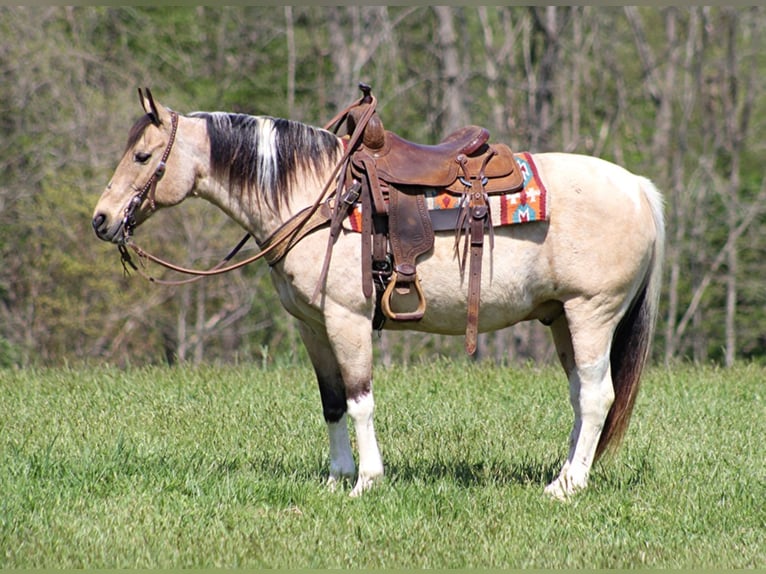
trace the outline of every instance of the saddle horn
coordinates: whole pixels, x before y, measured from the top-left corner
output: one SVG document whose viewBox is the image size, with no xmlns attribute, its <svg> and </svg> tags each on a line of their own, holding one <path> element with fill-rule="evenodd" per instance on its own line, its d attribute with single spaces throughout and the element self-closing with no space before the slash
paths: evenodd
<svg viewBox="0 0 766 574">
<path fill-rule="evenodd" d="M 147 87 L 143 89 L 138 88 L 139 97 L 144 110 L 151 118 L 153 123 L 158 126 L 162 123 L 158 110 L 150 89 Z"/>
<path fill-rule="evenodd" d="M 352 134 L 369 107 L 374 107 L 376 103 L 371 93 L 371 87 L 364 83 L 360 82 L 359 87 L 363 95 L 358 104 L 349 111 L 347 121 L 348 134 Z M 364 128 L 363 139 L 363 144 L 370 149 L 375 150 L 381 150 L 385 144 L 385 129 L 381 120 L 375 111 Z"/>
</svg>

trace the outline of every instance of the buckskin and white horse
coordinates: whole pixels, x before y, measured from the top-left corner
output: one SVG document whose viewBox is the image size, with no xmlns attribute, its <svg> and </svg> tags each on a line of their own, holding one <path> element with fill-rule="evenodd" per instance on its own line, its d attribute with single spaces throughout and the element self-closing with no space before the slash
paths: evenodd
<svg viewBox="0 0 766 574">
<path fill-rule="evenodd" d="M 550 326 L 558 357 L 567 375 L 574 418 L 567 457 L 558 476 L 544 489 L 546 493 L 561 500 L 586 487 L 592 464 L 608 447 L 619 443 L 627 427 L 648 355 L 657 314 L 664 243 L 663 201 L 656 187 L 647 179 L 599 158 L 561 153 L 529 154 L 548 193 L 551 214 L 547 221 L 494 228 L 494 249 L 485 252 L 478 323 L 481 332 L 500 329 L 521 321 L 538 320 Z M 134 228 L 159 209 L 174 206 L 191 197 L 200 197 L 219 207 L 263 245 L 300 211 L 316 204 L 338 172 L 337 167 L 346 152 L 342 138 L 329 131 L 285 119 L 218 112 L 181 115 L 155 102 L 148 91 L 140 93 L 145 113 L 132 127 L 122 159 L 95 207 L 92 223 L 98 238 L 125 247 Z M 361 252 L 359 234 L 345 228 L 339 233 L 326 274 L 321 271 L 331 229 L 322 225 L 298 240 L 270 269 L 282 305 L 294 317 L 316 373 L 330 443 L 329 487 L 357 475 L 351 496 L 359 495 L 385 473 L 373 425 L 372 338 L 376 299 L 364 295 L 360 286 Z M 427 308 L 419 321 L 388 321 L 385 327 L 451 335 L 466 332 L 467 286 L 457 260 L 454 232 L 437 232 L 432 250 L 419 258 L 417 270 Z M 347 418 L 351 417 L 358 444 L 358 472 L 351 447 Z"/>
</svg>

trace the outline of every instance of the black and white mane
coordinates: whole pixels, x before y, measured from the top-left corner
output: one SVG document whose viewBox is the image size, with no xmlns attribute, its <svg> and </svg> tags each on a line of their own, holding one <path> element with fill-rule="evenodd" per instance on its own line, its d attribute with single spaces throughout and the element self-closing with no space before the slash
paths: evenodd
<svg viewBox="0 0 766 574">
<path fill-rule="evenodd" d="M 278 209 L 301 170 L 320 172 L 340 156 L 341 150 L 338 138 L 330 132 L 294 121 L 266 116 L 256 116 L 219 112 L 195 112 L 188 117 L 205 118 L 211 150 L 211 168 L 215 176 L 228 179 L 230 189 L 254 195 L 257 203 L 262 197 L 269 208 Z"/>
<path fill-rule="evenodd" d="M 301 170 L 320 173 L 340 157 L 342 150 L 338 138 L 328 131 L 294 121 L 266 116 L 255 116 L 222 112 L 195 112 L 187 116 L 206 120 L 211 150 L 211 168 L 215 176 L 226 180 L 233 191 L 252 196 L 257 205 L 263 200 L 267 207 L 278 210 Z M 147 114 L 137 120 L 130 130 L 126 150 L 134 146 L 147 127 L 152 124 L 151 116 Z"/>
</svg>

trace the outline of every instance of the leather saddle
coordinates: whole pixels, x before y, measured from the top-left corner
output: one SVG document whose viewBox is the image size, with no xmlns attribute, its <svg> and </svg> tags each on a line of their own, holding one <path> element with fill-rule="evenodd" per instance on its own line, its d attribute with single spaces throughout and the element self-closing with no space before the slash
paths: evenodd
<svg viewBox="0 0 766 574">
<path fill-rule="evenodd" d="M 375 101 L 368 86 L 359 84 L 364 96 L 357 105 L 348 112 L 346 122 L 349 135 L 359 128 L 364 130 L 359 144 L 352 154 L 345 178 L 353 200 L 344 202 L 349 206 L 358 199 L 362 205 L 362 273 L 364 295 L 371 298 L 374 284 L 377 300 L 375 326 L 380 329 L 386 319 L 397 321 L 417 321 L 423 317 L 427 305 L 417 274 L 417 259 L 433 249 L 434 230 L 454 230 L 461 273 L 465 274 L 465 264 L 470 252 L 466 334 L 466 351 L 472 355 L 476 349 L 482 261 L 485 231 L 489 231 L 492 246 L 492 233 L 488 195 L 517 192 L 523 188 L 523 179 L 510 148 L 504 144 L 489 144 L 489 130 L 473 125 L 456 130 L 435 146 L 411 142 L 385 129 L 377 113 L 368 109 Z M 461 207 L 448 218 L 433 219 L 426 206 L 425 192 L 433 189 L 444 190 L 461 196 Z M 396 299 L 413 292 L 417 295 L 417 307 L 406 311 L 394 310 Z M 462 258 L 459 251 L 461 236 L 464 244 Z M 364 126 L 358 124 L 362 117 L 369 118 Z"/>
</svg>

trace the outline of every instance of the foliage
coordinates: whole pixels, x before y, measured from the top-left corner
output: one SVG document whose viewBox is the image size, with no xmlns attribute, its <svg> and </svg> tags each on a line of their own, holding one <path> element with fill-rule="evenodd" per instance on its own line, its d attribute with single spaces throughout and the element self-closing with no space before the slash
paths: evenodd
<svg viewBox="0 0 766 574">
<path fill-rule="evenodd" d="M 565 453 L 571 414 L 563 374 L 550 368 L 501 369 L 489 365 L 442 361 L 376 371 L 377 428 L 388 476 L 359 500 L 347 497 L 350 485 L 335 494 L 326 490 L 327 440 L 312 372 L 306 363 L 263 370 L 257 366 L 145 367 L 123 371 L 112 367 L 17 370 L 0 372 L 2 436 L 0 447 L 0 566 L 7 568 L 327 567 L 666 568 L 740 568 L 761 566 L 766 558 L 762 535 L 766 526 L 763 367 L 740 365 L 729 371 L 683 366 L 651 370 L 639 397 L 632 425 L 621 452 L 594 467 L 590 489 L 566 504 L 546 500 L 541 490 L 558 470 Z"/>
<path fill-rule="evenodd" d="M 289 117 L 319 126 L 357 96 L 356 82 L 372 82 L 385 126 L 411 139 L 433 144 L 460 122 L 488 125 L 495 141 L 508 141 L 515 150 L 562 150 L 601 156 L 652 178 L 666 194 L 669 238 L 666 282 L 654 358 L 682 357 L 730 364 L 733 358 L 763 359 L 764 348 L 763 238 L 759 231 L 766 199 L 761 160 L 764 151 L 759 129 L 766 115 L 763 37 L 766 13 L 762 7 L 456 7 L 445 13 L 432 7 L 208 7 L 47 7 L 0 7 L 0 255 L 0 339 L 8 345 L 2 363 L 51 365 L 95 357 L 119 364 L 248 359 L 273 361 L 276 355 L 295 356 L 300 346 L 292 321 L 280 307 L 264 268 L 248 269 L 226 278 L 179 289 L 150 287 L 137 277 L 124 278 L 115 250 L 95 240 L 89 226 L 90 210 L 119 158 L 128 128 L 140 112 L 134 89 L 149 85 L 161 101 L 180 111 L 221 110 Z M 187 205 L 141 229 L 141 237 L 177 262 L 214 263 L 237 239 L 239 231 L 213 211 Z M 524 325 L 481 339 L 481 355 L 500 361 L 551 358 L 550 342 L 540 327 Z M 412 361 L 411 342 L 442 355 L 461 353 L 459 339 L 383 335 L 384 361 Z M 720 263 L 713 265 L 748 212 L 756 215 Z M 445 54 L 453 46 L 458 57 L 456 75 L 448 76 Z M 452 25 L 454 47 L 443 32 Z"/>
</svg>

